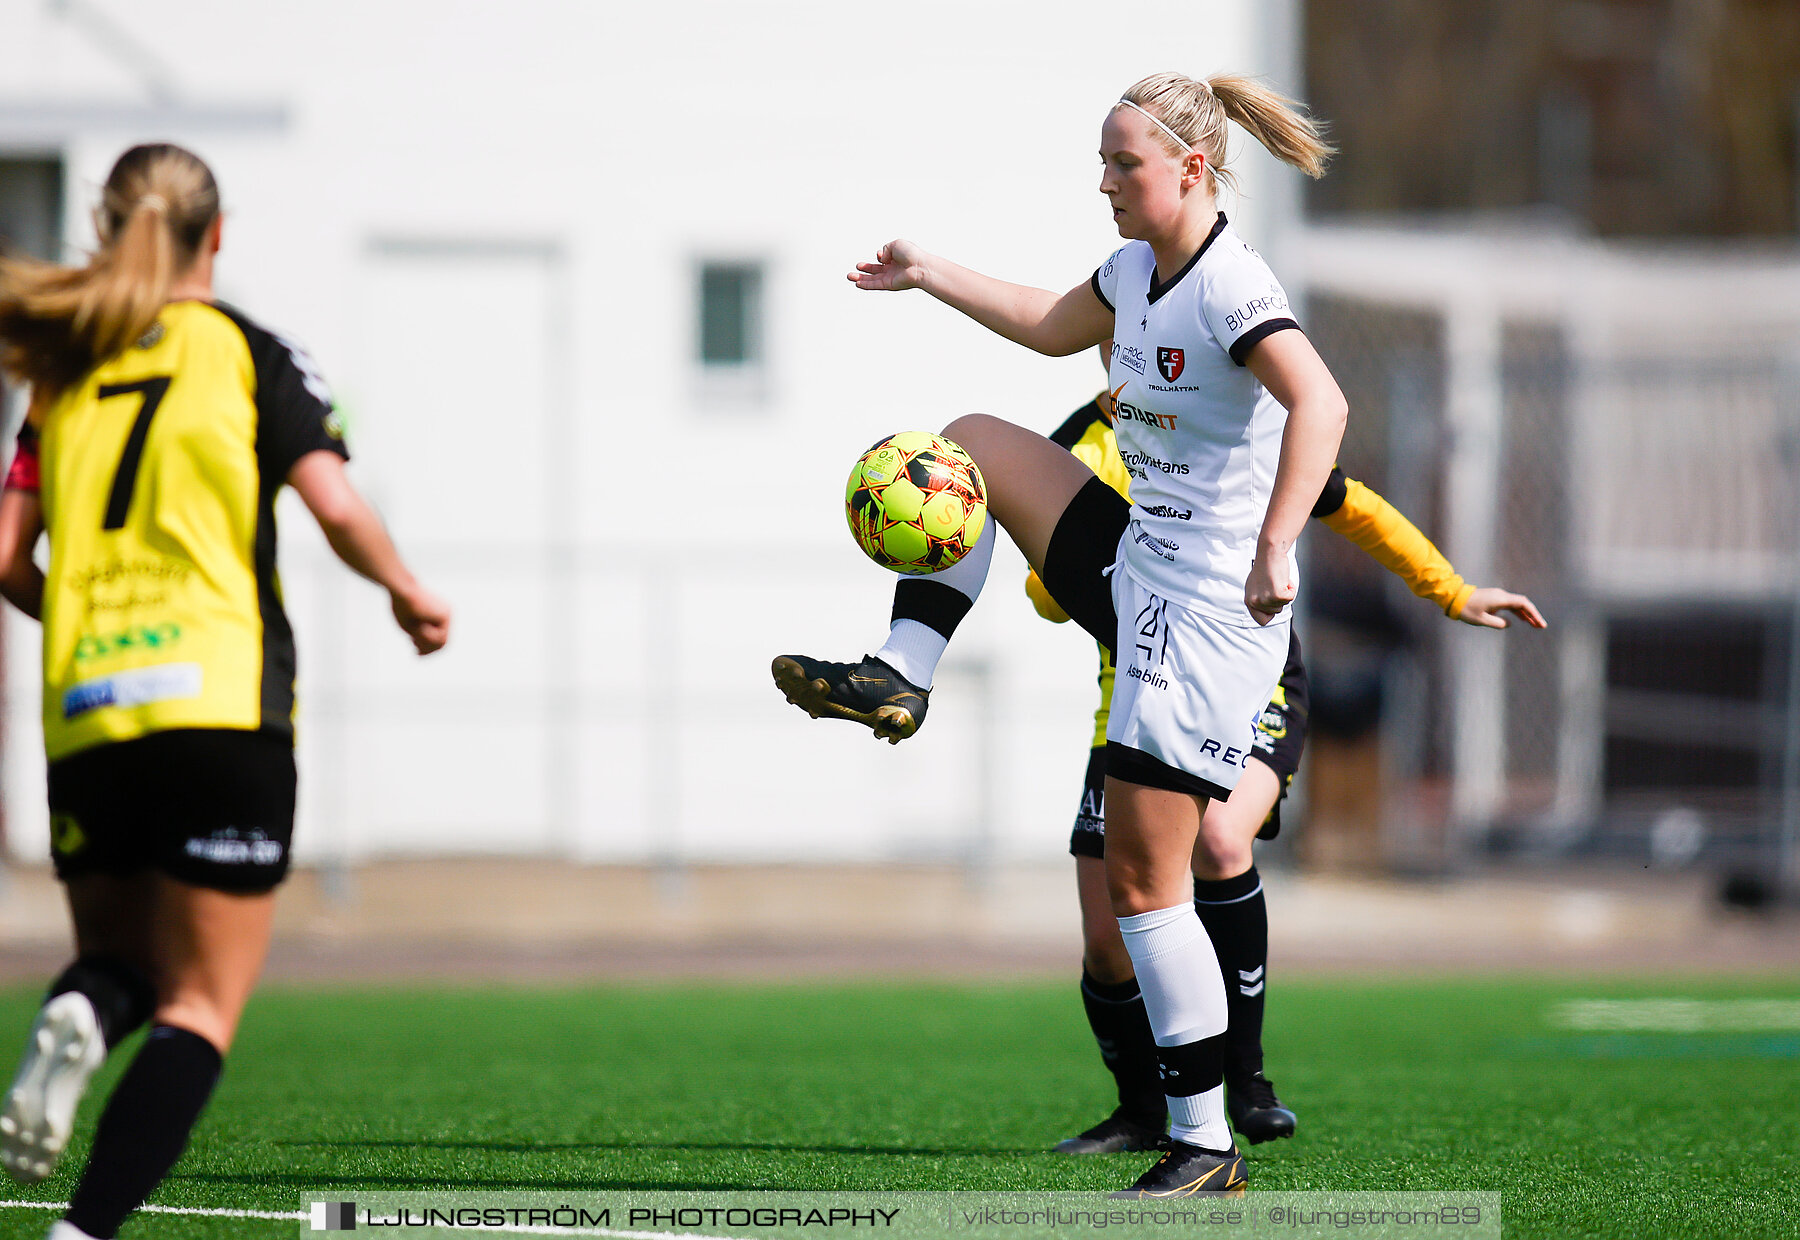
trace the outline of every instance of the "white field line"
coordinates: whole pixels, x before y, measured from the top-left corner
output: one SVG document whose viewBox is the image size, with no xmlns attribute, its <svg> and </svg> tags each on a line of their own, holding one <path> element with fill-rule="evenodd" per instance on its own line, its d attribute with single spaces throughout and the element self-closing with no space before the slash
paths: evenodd
<svg viewBox="0 0 1800 1240">
<path fill-rule="evenodd" d="M 544 1226 L 503 1224 L 491 1227 L 469 1228 L 463 1230 L 516 1234 L 607 1237 L 616 1240 L 737 1240 L 733 1237 L 686 1233 L 652 1232 L 609 1229 L 581 1229 Z M 248 1218 L 275 1221 L 307 1221 L 311 1216 L 303 1211 L 280 1212 L 231 1209 L 147 1205 L 140 1207 L 140 1212 L 185 1216 Z M 62 1212 L 70 1207 L 68 1202 L 11 1201 L 0 1200 L 0 1209 L 32 1209 Z"/>
<path fill-rule="evenodd" d="M 1568 1001 L 1555 1006 L 1547 1016 L 1551 1026 L 1583 1031 L 1708 1032 L 1800 1031 L 1800 999 L 1733 999 L 1715 1000 L 1667 998 L 1624 1000 L 1594 999 Z"/>
</svg>

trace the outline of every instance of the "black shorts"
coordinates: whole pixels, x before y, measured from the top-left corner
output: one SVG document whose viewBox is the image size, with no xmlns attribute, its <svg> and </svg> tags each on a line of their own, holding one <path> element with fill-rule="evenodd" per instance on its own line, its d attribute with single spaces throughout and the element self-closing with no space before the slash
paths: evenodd
<svg viewBox="0 0 1800 1240">
<path fill-rule="evenodd" d="M 1280 794 L 1256 837 L 1271 840 L 1280 832 L 1282 803 L 1301 760 L 1307 730 L 1308 684 L 1297 634 L 1291 636 L 1288 660 L 1273 698 L 1257 721 L 1251 756 L 1272 770 L 1280 780 Z M 1071 835 L 1069 851 L 1071 855 L 1104 858 L 1104 787 L 1106 747 L 1091 749 L 1080 805 Z"/>
<path fill-rule="evenodd" d="M 1106 747 L 1097 746 L 1091 749 L 1085 776 L 1081 804 L 1074 823 L 1069 850 L 1072 855 L 1103 859 L 1105 842 L 1104 787 L 1106 768 Z"/>
<path fill-rule="evenodd" d="M 1089 480 L 1066 507 L 1051 535 L 1040 577 L 1048 593 L 1068 615 L 1110 652 L 1118 638 L 1118 624 L 1106 571 L 1117 559 L 1118 545 L 1130 522 L 1130 503 L 1097 476 Z"/>
<path fill-rule="evenodd" d="M 103 744 L 51 763 L 48 772 L 52 852 L 58 878 L 65 880 L 92 873 L 127 876 L 154 869 L 193 885 L 233 892 L 264 892 L 278 885 L 288 873 L 296 794 L 296 773 L 291 738 L 280 733 L 219 729 L 183 729 L 158 732 L 130 740 Z"/>
</svg>

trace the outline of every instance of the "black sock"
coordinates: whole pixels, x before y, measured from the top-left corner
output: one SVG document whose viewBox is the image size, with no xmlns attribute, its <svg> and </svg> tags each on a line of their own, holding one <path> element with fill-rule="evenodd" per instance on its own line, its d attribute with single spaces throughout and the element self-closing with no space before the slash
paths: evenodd
<svg viewBox="0 0 1800 1240">
<path fill-rule="evenodd" d="M 118 958 L 101 955 L 79 957 L 53 982 L 46 997 L 46 1002 L 64 993 L 79 992 L 89 999 L 97 1015 L 106 1046 L 109 1052 L 146 1021 L 155 1010 L 156 1000 L 154 985 L 140 969 Z"/>
<path fill-rule="evenodd" d="M 1172 1131 L 1185 1123 L 1195 1123 L 1197 1107 L 1189 1101 L 1218 1087 L 1222 1082 L 1222 1072 L 1224 1035 L 1215 1035 L 1188 1043 L 1156 1047 L 1162 1084 L 1173 1119 Z M 1225 1148 L 1219 1148 L 1197 1145 L 1193 1147 L 1217 1154 L 1229 1153 L 1233 1147 L 1227 1130 Z"/>
<path fill-rule="evenodd" d="M 1081 985 L 1083 1005 L 1106 1067 L 1115 1076 L 1121 1108 L 1135 1121 L 1151 1127 L 1161 1127 L 1167 1110 L 1160 1078 L 1154 1037 L 1136 977 L 1112 984 L 1098 981 L 1084 970 Z"/>
<path fill-rule="evenodd" d="M 941 582 L 925 580 L 915 577 L 904 577 L 896 586 L 889 624 L 903 619 L 914 620 L 927 626 L 948 640 L 972 607 L 974 601 L 963 592 Z"/>
<path fill-rule="evenodd" d="M 145 1200 L 174 1165 L 184 1149 L 191 1130 L 216 1085 L 222 1066 L 222 1055 L 209 1041 L 185 1029 L 156 1025 L 111 1095 L 100 1119 L 92 1151 L 65 1218 L 99 1240 L 110 1240 L 127 1217 Z"/>
<path fill-rule="evenodd" d="M 1195 909 L 1213 944 L 1225 982 L 1229 1022 L 1226 1038 L 1226 1074 L 1230 1079 L 1247 1077 L 1263 1071 L 1262 1033 L 1264 1015 L 1268 937 L 1267 909 L 1258 872 L 1254 865 L 1242 875 L 1220 881 L 1195 881 Z"/>
</svg>

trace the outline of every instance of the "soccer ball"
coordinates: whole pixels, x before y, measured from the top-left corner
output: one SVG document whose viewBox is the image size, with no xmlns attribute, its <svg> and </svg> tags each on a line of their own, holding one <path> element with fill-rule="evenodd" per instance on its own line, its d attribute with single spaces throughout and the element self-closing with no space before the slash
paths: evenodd
<svg viewBox="0 0 1800 1240">
<path fill-rule="evenodd" d="M 986 487 L 975 462 L 960 446 L 938 435 L 925 432 L 901 432 L 879 441 L 860 457 L 850 474 L 846 490 L 846 515 L 853 536 L 866 555 L 882 566 L 906 574 L 930 574 L 955 564 L 982 536 L 987 520 Z"/>
</svg>

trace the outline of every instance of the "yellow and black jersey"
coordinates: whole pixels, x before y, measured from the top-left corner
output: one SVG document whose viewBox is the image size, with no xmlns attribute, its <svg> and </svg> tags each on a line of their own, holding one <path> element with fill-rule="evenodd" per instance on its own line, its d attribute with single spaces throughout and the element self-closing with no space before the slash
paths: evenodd
<svg viewBox="0 0 1800 1240">
<path fill-rule="evenodd" d="M 195 301 L 171 302 L 139 344 L 104 363 L 45 410 L 39 430 L 40 494 L 50 545 L 43 611 L 44 725 L 47 755 L 53 761 L 99 744 L 176 728 L 267 730 L 292 735 L 296 654 L 276 575 L 275 496 L 296 460 L 317 449 L 348 457 L 327 387 L 306 353 L 227 306 Z"/>
<path fill-rule="evenodd" d="M 1126 499 L 1130 498 L 1130 476 L 1119 453 L 1114 428 L 1111 393 L 1103 390 L 1092 400 L 1072 413 L 1050 436 L 1052 441 L 1072 453 L 1108 485 Z M 1101 645 L 1098 678 L 1100 702 L 1095 719 L 1094 747 L 1104 746 L 1115 670 L 1110 653 Z M 1036 572 L 1029 572 L 1026 584 L 1027 593 L 1040 615 L 1059 623 L 1071 618 L 1051 597 Z"/>
<path fill-rule="evenodd" d="M 1475 587 L 1464 581 L 1434 544 L 1383 497 L 1359 481 L 1346 477 L 1336 464 L 1311 514 L 1404 580 L 1415 595 L 1439 605 L 1448 617 L 1457 619 Z"/>
</svg>

